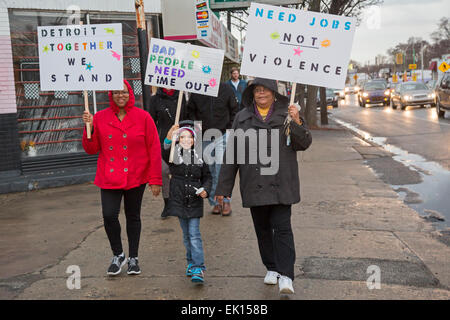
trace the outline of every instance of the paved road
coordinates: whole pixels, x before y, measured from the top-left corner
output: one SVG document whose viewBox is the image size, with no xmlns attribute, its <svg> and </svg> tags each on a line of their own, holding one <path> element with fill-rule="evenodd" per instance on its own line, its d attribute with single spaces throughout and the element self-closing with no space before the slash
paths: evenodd
<svg viewBox="0 0 450 320">
<path fill-rule="evenodd" d="M 412 153 L 420 155 L 430 161 L 436 161 L 447 169 L 450 169 L 450 112 L 447 112 L 444 119 L 438 118 L 434 108 L 423 108 L 408 106 L 405 111 L 399 110 L 394 110 L 389 107 L 375 106 L 364 108 L 359 107 L 357 103 L 356 96 L 352 95 L 346 97 L 346 101 L 341 101 L 339 108 L 332 111 L 332 114 L 337 118 L 350 123 L 358 125 L 359 129 L 366 131 L 376 137 L 387 137 L 386 143 L 394 145 Z"/>
<path fill-rule="evenodd" d="M 340 102 L 339 108 L 331 110 L 332 117 L 357 133 L 362 137 L 381 146 L 387 151 L 392 153 L 392 158 L 375 159 L 366 161 L 368 165 L 403 198 L 404 202 L 424 216 L 428 216 L 436 222 L 435 226 L 442 230 L 450 227 L 450 200 L 448 196 L 450 192 L 450 115 L 448 111 L 444 119 L 438 118 L 434 108 L 424 108 L 409 106 L 404 110 L 396 110 L 382 106 L 373 106 L 362 108 L 358 105 L 356 95 L 349 95 L 345 100 Z"/>
</svg>

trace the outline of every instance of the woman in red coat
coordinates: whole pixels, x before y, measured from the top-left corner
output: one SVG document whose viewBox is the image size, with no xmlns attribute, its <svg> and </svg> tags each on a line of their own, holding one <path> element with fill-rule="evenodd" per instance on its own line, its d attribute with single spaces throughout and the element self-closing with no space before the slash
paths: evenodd
<svg viewBox="0 0 450 320">
<path fill-rule="evenodd" d="M 125 79 L 123 90 L 109 91 L 110 107 L 97 113 L 93 116 L 86 110 L 83 115 L 83 122 L 90 123 L 91 133 L 91 139 L 87 138 L 86 129 L 83 135 L 83 147 L 88 154 L 95 154 L 99 153 L 96 176 L 94 182 L 101 190 L 102 209 L 105 228 L 114 256 L 107 272 L 108 275 L 118 275 L 126 261 L 121 242 L 121 227 L 118 219 L 122 197 L 124 197 L 124 206 L 126 218 L 126 227 L 129 245 L 128 274 L 137 274 L 141 272 L 138 263 L 138 250 L 141 228 L 140 212 L 143 195 L 147 182 L 154 196 L 158 195 L 162 184 L 161 169 L 161 153 L 158 133 L 154 122 L 149 113 L 134 106 L 135 98 L 130 84 Z"/>
</svg>

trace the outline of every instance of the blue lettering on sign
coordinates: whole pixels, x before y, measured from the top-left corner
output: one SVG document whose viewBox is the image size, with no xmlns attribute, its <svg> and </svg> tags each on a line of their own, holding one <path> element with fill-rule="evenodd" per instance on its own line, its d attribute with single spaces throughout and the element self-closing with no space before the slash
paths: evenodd
<svg viewBox="0 0 450 320">
<path fill-rule="evenodd" d="M 263 8 L 256 8 L 254 16 L 260 18 L 265 18 L 269 20 L 277 20 L 282 22 L 286 22 L 293 23 L 297 20 L 297 15 L 293 13 L 288 13 L 283 11 L 277 12 L 273 10 L 266 10 Z M 316 27 L 316 21 L 318 26 L 324 28 L 328 28 L 337 29 L 342 28 L 339 20 L 323 18 L 318 21 L 317 22 L 316 17 L 312 17 L 312 20 L 307 24 L 312 27 Z M 344 23 L 343 30 L 351 30 L 351 21 Z"/>
<path fill-rule="evenodd" d="M 258 16 L 263 17 L 263 13 L 264 9 L 260 8 L 256 8 L 256 12 L 255 14 L 256 18 Z"/>
<path fill-rule="evenodd" d="M 328 19 L 324 18 L 322 19 L 321 19 L 319 23 L 322 28 L 325 28 L 330 26 L 330 22 Z M 338 29 L 339 27 L 339 21 L 337 20 L 332 20 L 331 23 L 331 28 L 334 29 Z M 316 23 L 316 19 L 317 18 L 313 17 L 309 24 L 309 26 L 314 27 Z M 351 22 L 346 22 L 345 25 L 344 30 L 350 30 Z"/>
<path fill-rule="evenodd" d="M 255 15 L 255 17 L 259 17 L 264 18 L 264 9 L 262 8 L 256 8 Z M 267 19 L 273 20 L 274 14 L 274 10 L 268 10 L 267 12 L 266 10 L 266 15 Z M 285 21 L 285 12 L 279 12 L 277 16 L 276 16 L 278 21 Z M 291 13 L 291 14 L 288 15 L 288 19 L 287 21 L 292 23 L 296 21 L 296 15 Z"/>
<path fill-rule="evenodd" d="M 152 49 L 152 53 L 158 53 L 161 55 L 166 55 L 173 56 L 175 53 L 175 48 L 171 47 L 167 48 L 164 46 L 159 47 L 157 44 L 154 44 Z"/>
</svg>

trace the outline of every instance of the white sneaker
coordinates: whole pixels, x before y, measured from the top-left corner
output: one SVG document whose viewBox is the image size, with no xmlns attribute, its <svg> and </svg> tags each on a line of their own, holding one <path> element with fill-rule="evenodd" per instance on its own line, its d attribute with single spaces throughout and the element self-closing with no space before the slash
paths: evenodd
<svg viewBox="0 0 450 320">
<path fill-rule="evenodd" d="M 282 294 L 293 294 L 294 292 L 292 281 L 289 277 L 281 275 L 279 281 L 279 293 Z"/>
<path fill-rule="evenodd" d="M 264 283 L 266 284 L 273 285 L 277 284 L 278 280 L 278 277 L 280 277 L 280 274 L 278 272 L 272 271 L 267 271 L 267 273 L 264 279 Z"/>
</svg>

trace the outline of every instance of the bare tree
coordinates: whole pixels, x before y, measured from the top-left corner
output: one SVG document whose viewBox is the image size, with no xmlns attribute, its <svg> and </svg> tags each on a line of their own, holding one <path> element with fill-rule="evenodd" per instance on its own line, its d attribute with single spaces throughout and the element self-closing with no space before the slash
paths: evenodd
<svg viewBox="0 0 450 320">
<path fill-rule="evenodd" d="M 286 7 L 328 13 L 338 15 L 342 15 L 356 17 L 358 25 L 361 21 L 361 16 L 364 9 L 370 6 L 382 4 L 383 0 L 304 0 L 299 3 L 294 5 L 286 5 Z M 304 102 L 305 91 L 304 89 L 305 85 L 299 83 L 296 91 L 299 99 L 298 101 L 302 107 L 302 113 L 305 115 L 307 123 L 312 127 L 317 126 L 317 117 L 316 113 L 317 99 L 317 93 L 318 87 L 314 86 L 306 85 L 306 105 Z M 231 26 L 241 33 L 241 41 L 243 38 L 242 33 L 246 31 L 247 26 L 248 10 L 236 10 L 231 13 Z M 326 108 L 322 113 L 322 123 L 327 123 L 327 119 Z M 323 88 L 322 95 L 325 95 L 325 88 Z"/>
</svg>

